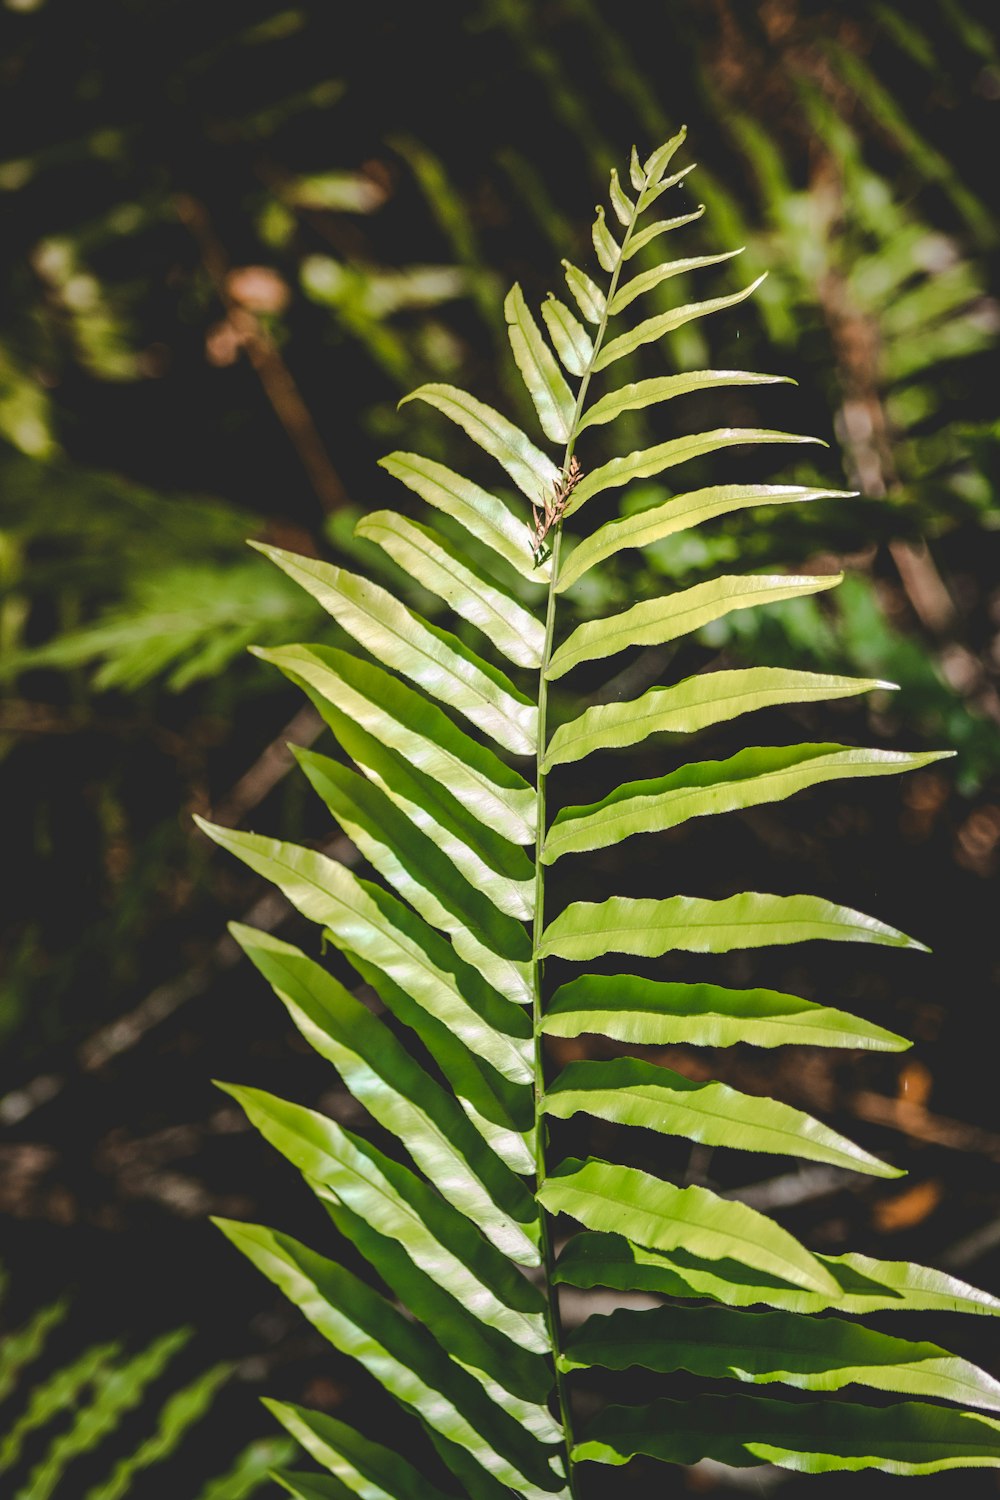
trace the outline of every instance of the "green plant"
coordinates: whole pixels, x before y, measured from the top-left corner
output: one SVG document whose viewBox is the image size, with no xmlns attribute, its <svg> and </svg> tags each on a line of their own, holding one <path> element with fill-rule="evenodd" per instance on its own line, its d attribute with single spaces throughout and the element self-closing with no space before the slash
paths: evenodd
<svg viewBox="0 0 1000 1500">
<path fill-rule="evenodd" d="M 614 489 L 735 446 L 807 441 L 782 431 L 722 427 L 580 467 L 576 443 L 595 444 L 616 417 L 697 391 L 777 380 L 734 370 L 651 377 L 589 397 L 593 379 L 676 327 L 741 303 L 754 287 L 632 321 L 642 293 L 727 255 L 658 263 L 630 278 L 632 256 L 693 216 L 638 221 L 687 171 L 666 174 L 683 132 L 640 163 L 633 151 L 630 196 L 611 174 L 615 237 L 600 207 L 592 235 L 608 292 L 567 262 L 567 283 L 584 321 L 553 296 L 541 310 L 559 364 L 516 286 L 505 303 L 513 354 L 558 463 L 492 408 L 447 385 L 416 391 L 501 464 L 532 509 L 529 527 L 499 498 L 435 462 L 397 452 L 383 466 L 494 553 L 488 570 L 430 528 L 386 511 L 366 516 L 357 529 L 458 615 L 463 636 L 429 625 L 385 590 L 336 566 L 264 548 L 367 653 L 303 645 L 261 652 L 308 692 L 355 769 L 308 751 L 298 756 L 311 785 L 392 893 L 310 849 L 205 824 L 210 836 L 276 885 L 339 951 L 413 1041 L 409 1046 L 319 963 L 288 943 L 241 926 L 235 935 L 310 1042 L 413 1161 L 410 1167 L 321 1115 L 250 1088 L 229 1087 L 258 1130 L 300 1169 L 341 1233 L 364 1256 L 389 1295 L 279 1231 L 226 1221 L 220 1227 L 342 1352 L 356 1356 L 418 1421 L 465 1495 L 575 1493 L 581 1461 L 623 1464 L 637 1454 L 681 1464 L 707 1457 L 742 1466 L 770 1462 L 810 1471 L 872 1467 L 904 1474 L 1000 1462 L 997 1421 L 934 1400 L 1000 1412 L 1000 1384 L 967 1361 L 856 1322 L 870 1312 L 946 1309 L 997 1315 L 999 1302 L 934 1270 L 855 1255 L 815 1255 L 778 1224 L 739 1202 L 605 1160 L 552 1159 L 549 1123 L 581 1115 L 705 1143 L 839 1165 L 887 1179 L 901 1174 L 807 1114 L 716 1082 L 696 1082 L 635 1055 L 571 1062 L 547 1081 L 542 1040 L 597 1034 L 626 1047 L 808 1044 L 898 1052 L 905 1040 L 847 1012 L 777 992 L 604 971 L 609 953 L 656 961 L 669 953 L 717 955 L 817 939 L 922 948 L 886 923 L 813 895 L 574 899 L 547 921 L 547 874 L 555 862 L 713 813 L 750 808 L 839 777 L 895 774 L 941 757 L 824 744 L 759 747 L 620 786 L 599 801 L 546 814 L 546 791 L 587 757 L 633 750 L 652 734 L 685 735 L 769 706 L 851 697 L 884 683 L 765 666 L 688 675 L 628 701 L 609 691 L 602 702 L 549 704 L 568 672 L 633 649 L 676 643 L 736 610 L 823 593 L 836 576 L 721 576 L 565 630 L 556 608 L 574 593 L 586 612 L 588 574 L 608 559 L 741 509 L 836 498 L 841 492 L 804 485 L 710 484 L 590 529 L 569 549 L 563 527 Z M 335 1478 L 284 1477 L 293 1495 L 442 1496 L 426 1468 L 320 1414 L 276 1403 L 275 1414 Z M 709 1393 L 642 1406 L 609 1406 L 578 1433 L 567 1378 L 573 1369 L 634 1367 L 827 1393 L 855 1384 L 919 1399 L 882 1405 Z M 568 1338 L 559 1327 L 558 1285 L 662 1293 L 662 1307 L 594 1316 Z M 539 673 L 531 697 L 466 642 L 470 625 L 517 670 Z M 444 710 L 463 716 L 510 757 L 537 757 L 534 786 Z M 548 994 L 542 967 L 555 961 L 599 965 Z M 583 1226 L 554 1260 L 553 1220 Z"/>
<path fill-rule="evenodd" d="M 71 1308 L 65 1298 L 37 1310 L 24 1324 L 0 1335 L 0 1476 L 11 1500 L 42 1500 L 69 1493 L 66 1484 L 83 1500 L 119 1500 L 142 1492 L 150 1471 L 181 1455 L 190 1430 L 209 1416 L 218 1391 L 233 1373 L 230 1364 L 215 1364 L 180 1385 L 172 1368 L 191 1338 L 191 1329 L 168 1331 L 129 1355 L 116 1340 L 82 1347 L 72 1332 L 58 1340 Z M 205 1470 L 196 1471 L 196 1500 L 246 1500 L 259 1492 L 271 1468 L 289 1457 L 289 1442 L 269 1438 L 251 1443 L 218 1477 L 201 1483 Z"/>
</svg>

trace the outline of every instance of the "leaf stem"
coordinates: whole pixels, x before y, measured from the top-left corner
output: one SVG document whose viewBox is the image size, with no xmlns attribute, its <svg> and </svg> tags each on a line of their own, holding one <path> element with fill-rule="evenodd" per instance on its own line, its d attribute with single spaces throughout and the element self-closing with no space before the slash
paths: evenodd
<svg viewBox="0 0 1000 1500">
<path fill-rule="evenodd" d="M 545 868 L 541 857 L 546 834 L 546 775 L 543 769 L 547 738 L 548 681 L 546 675 L 553 648 L 563 523 L 561 517 L 552 530 L 551 569 L 546 608 L 544 643 L 539 677 L 536 782 L 536 832 L 533 938 L 533 954 L 539 953 L 544 927 Z M 564 1375 L 557 1364 L 562 1342 L 558 1297 L 553 1284 L 554 1260 L 548 1217 L 543 1208 L 540 1217 L 540 1236 L 545 1282 L 547 1321 L 555 1365 L 556 1393 L 565 1440 L 567 1481 L 570 1496 L 575 1500 L 577 1493 L 572 1452 L 574 1446 L 571 1405 Z M 546 1123 L 544 1111 L 545 1084 L 542 1028 L 543 1012 L 543 962 L 533 956 L 533 987 L 535 1170 L 538 1185 L 546 1179 Z M 593 350 L 577 394 L 571 430 L 563 458 L 562 471 L 565 476 L 574 455 L 576 437 L 594 367 L 606 335 L 610 305 L 615 295 L 642 198 L 640 191 L 622 243 L 621 252 L 611 277 L 602 318 L 594 341 Z"/>
</svg>

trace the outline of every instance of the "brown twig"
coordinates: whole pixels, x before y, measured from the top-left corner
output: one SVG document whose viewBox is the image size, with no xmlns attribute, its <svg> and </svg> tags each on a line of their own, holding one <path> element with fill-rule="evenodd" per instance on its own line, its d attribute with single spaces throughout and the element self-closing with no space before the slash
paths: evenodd
<svg viewBox="0 0 1000 1500">
<path fill-rule="evenodd" d="M 234 298 L 229 287 L 229 262 L 204 206 L 190 195 L 180 194 L 174 199 L 178 216 L 190 230 L 199 245 L 203 264 L 215 291 L 226 310 L 227 321 L 237 344 L 245 353 L 260 381 L 266 397 L 295 449 L 325 511 L 335 511 L 348 503 L 348 494 L 332 463 L 310 413 L 289 369 L 266 329 L 252 311 Z"/>
<path fill-rule="evenodd" d="M 33 735 L 74 735 L 84 732 L 130 737 L 146 737 L 166 753 L 179 760 L 189 760 L 192 756 L 192 744 L 182 736 L 148 719 L 116 717 L 97 713 L 87 704 L 61 706 L 25 699 L 9 699 L 0 705 L 0 735 L 28 736 Z"/>
<path fill-rule="evenodd" d="M 916 1140 L 950 1149 L 980 1155 L 1000 1162 L 1000 1135 L 970 1124 L 930 1112 L 923 1107 L 903 1099 L 896 1099 L 870 1091 L 860 1091 L 849 1100 L 848 1106 L 853 1114 L 860 1119 L 901 1132 Z"/>
<path fill-rule="evenodd" d="M 308 748 L 316 741 L 324 727 L 323 719 L 309 704 L 300 709 L 284 728 L 267 746 L 255 762 L 213 809 L 212 821 L 227 827 L 236 827 L 251 810 L 257 807 L 295 765 L 295 759 L 290 746 L 296 745 Z"/>
<path fill-rule="evenodd" d="M 77 1048 L 75 1062 L 80 1072 L 93 1072 L 139 1043 L 150 1031 L 174 1014 L 183 1005 L 207 990 L 215 976 L 236 964 L 242 952 L 229 934 L 222 935 L 206 959 L 153 989 L 135 1008 L 96 1031 Z M 226 826 L 235 826 L 266 797 L 295 764 L 288 744 L 312 745 L 324 726 L 321 716 L 308 704 L 290 720 L 213 810 L 214 820 Z M 0 1099 L 0 1125 L 16 1125 L 59 1095 L 74 1074 L 42 1074 Z M 274 931 L 289 913 L 288 903 L 279 892 L 268 889 L 241 920 L 264 931 Z M 339 837 L 322 851 L 348 865 L 358 861 L 357 849 L 345 838 Z M 36 727 L 33 714 L 24 727 Z M 38 722 L 46 723 L 43 713 Z"/>
<path fill-rule="evenodd" d="M 241 956 L 241 950 L 228 933 L 219 938 L 206 959 L 153 989 L 135 1008 L 93 1033 L 75 1050 L 75 1069 L 64 1074 L 43 1074 L 0 1098 L 0 1125 L 16 1125 L 58 1096 L 79 1073 L 96 1071 L 138 1044 L 152 1030 L 164 1022 L 189 1001 L 204 993 L 216 977 L 234 966 Z M 268 932 L 276 930 L 290 913 L 290 907 L 279 891 L 267 890 L 240 919 L 243 923 Z M 321 851 L 347 865 L 356 863 L 360 855 L 347 838 L 339 837 Z"/>
</svg>

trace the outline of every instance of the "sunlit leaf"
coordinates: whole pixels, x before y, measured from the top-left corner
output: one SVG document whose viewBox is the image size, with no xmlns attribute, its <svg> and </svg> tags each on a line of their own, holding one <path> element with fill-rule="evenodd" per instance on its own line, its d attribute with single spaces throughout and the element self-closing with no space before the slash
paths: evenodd
<svg viewBox="0 0 1000 1500">
<path fill-rule="evenodd" d="M 590 277 L 566 260 L 562 260 L 568 286 L 585 318 L 593 324 L 601 324 L 606 310 L 606 298 Z"/>
<path fill-rule="evenodd" d="M 636 451 L 623 458 L 614 459 L 587 474 L 574 492 L 566 514 L 576 512 L 588 499 L 610 488 L 619 487 L 638 479 L 651 477 L 690 459 L 736 446 L 770 443 L 815 444 L 818 439 L 763 429 L 721 428 L 709 432 L 673 439 L 649 449 Z"/>
<path fill-rule="evenodd" d="M 542 1029 L 551 1036 L 574 1037 L 592 1032 L 629 1044 L 659 1046 L 681 1043 L 718 1048 L 743 1043 L 763 1047 L 796 1044 L 888 1051 L 901 1051 L 912 1045 L 906 1039 L 846 1012 L 768 989 L 734 990 L 711 984 L 670 983 L 629 975 L 588 975 L 577 978 L 556 991 L 546 1011 Z"/>
<path fill-rule="evenodd" d="M 656 377 L 619 387 L 588 406 L 577 425 L 578 432 L 590 426 L 601 425 L 630 410 L 640 410 L 690 392 L 725 386 L 731 386 L 791 383 L 789 377 L 765 375 L 739 371 L 705 370 L 676 375 Z"/>
<path fill-rule="evenodd" d="M 449 934 L 457 954 L 479 971 L 492 987 L 520 1003 L 530 1001 L 529 944 L 523 926 L 492 899 L 505 883 L 492 871 L 477 861 L 472 874 L 481 878 L 468 880 L 459 871 L 473 862 L 471 849 L 465 859 L 457 858 L 454 847 L 447 853 L 433 835 L 441 825 L 432 824 L 428 830 L 407 818 L 407 805 L 386 796 L 369 764 L 370 782 L 332 759 L 297 749 L 299 763 L 337 821 L 378 873 L 430 924 Z M 358 753 L 370 761 L 379 761 L 378 749 L 367 736 L 367 743 Z M 342 727 L 346 747 L 365 732 Z M 409 770 L 405 763 L 398 768 L 402 778 Z"/>
<path fill-rule="evenodd" d="M 509 338 L 514 357 L 536 409 L 544 434 L 555 442 L 566 443 L 572 429 L 575 402 L 568 386 L 526 303 L 519 285 L 515 284 L 508 295 L 505 306 Z"/>
<path fill-rule="evenodd" d="M 801 1111 L 770 1098 L 747 1095 L 719 1082 L 695 1081 L 653 1063 L 634 1058 L 621 1058 L 610 1061 L 579 1061 L 568 1064 L 545 1092 L 544 1112 L 565 1119 L 581 1112 L 609 1121 L 677 1135 L 705 1144 L 816 1160 L 885 1178 L 897 1177 L 903 1174 Z"/>
<path fill-rule="evenodd" d="M 564 366 L 571 375 L 582 376 L 586 371 L 593 354 L 593 342 L 585 329 L 563 302 L 550 293 L 548 299 L 541 305 L 541 312 L 554 346 Z"/>
<path fill-rule="evenodd" d="M 443 536 L 394 512 L 378 511 L 363 517 L 356 527 L 356 534 L 381 546 L 408 573 L 486 635 L 499 650 L 518 666 L 537 669 L 541 662 L 545 634 L 541 623 L 512 597 L 467 561 Z"/>
<path fill-rule="evenodd" d="M 799 486 L 733 486 L 712 487 L 676 496 L 664 504 L 601 527 L 576 548 L 561 568 L 556 588 L 561 593 L 578 580 L 589 568 L 626 548 L 643 547 L 712 519 L 747 508 L 767 505 L 802 504 L 825 498 L 847 498 L 845 492 L 809 489 Z"/>
<path fill-rule="evenodd" d="M 489 749 L 461 731 L 441 709 L 386 671 L 336 648 L 317 646 L 290 646 L 256 653 L 279 668 L 309 691 L 321 712 L 329 711 L 338 727 L 345 716 L 437 784 L 450 789 L 478 822 L 518 845 L 535 842 L 535 796 L 533 788 Z"/>
<path fill-rule="evenodd" d="M 910 753 L 839 746 L 806 744 L 786 747 L 759 747 L 744 749 L 724 762 L 706 761 L 684 766 L 664 777 L 621 785 L 600 802 L 586 807 L 567 807 L 560 811 L 545 841 L 543 859 L 550 864 L 563 855 L 617 844 L 636 834 L 665 831 L 693 818 L 749 808 L 784 799 L 805 788 L 834 780 L 900 774 L 948 757 L 949 752 Z"/>
<path fill-rule="evenodd" d="M 686 126 L 682 126 L 677 132 L 664 143 L 655 149 L 646 159 L 642 168 L 648 186 L 655 187 L 661 180 L 666 169 L 676 152 L 685 141 L 687 134 Z"/>
<path fill-rule="evenodd" d="M 878 689 L 893 690 L 895 685 L 874 679 L 844 677 L 780 668 L 750 668 L 706 673 L 685 679 L 671 688 L 655 687 L 635 700 L 596 705 L 555 731 L 545 757 L 546 770 L 557 764 L 577 760 L 597 750 L 626 748 L 657 732 L 694 734 L 705 728 L 768 707 L 854 696 Z"/>
<path fill-rule="evenodd" d="M 705 205 L 701 204 L 696 210 L 672 218 L 654 222 L 632 236 L 624 257 L 627 261 L 661 235 L 686 226 L 702 217 L 705 211 Z"/>
<path fill-rule="evenodd" d="M 404 400 L 409 401 L 419 399 L 433 406 L 466 431 L 470 438 L 501 464 L 524 495 L 534 504 L 559 480 L 559 472 L 555 464 L 535 446 L 525 434 L 495 410 L 454 387 L 443 384 L 429 384 L 420 387 Z"/>
<path fill-rule="evenodd" d="M 736 610 L 822 592 L 838 585 L 842 575 L 796 576 L 724 576 L 660 598 L 644 601 L 616 616 L 581 624 L 553 655 L 545 674 L 549 679 L 556 679 L 584 661 L 607 657 L 633 646 L 658 645 L 685 635 Z"/>
<path fill-rule="evenodd" d="M 599 204 L 596 210 L 596 217 L 592 229 L 592 238 L 596 254 L 601 267 L 609 273 L 614 271 L 619 261 L 621 253 L 620 247 L 607 226 L 604 206 Z"/>
<path fill-rule="evenodd" d="M 439 463 L 415 454 L 396 452 L 380 460 L 381 467 L 401 481 L 428 503 L 444 511 L 532 583 L 548 582 L 549 570 L 545 564 L 536 565 L 529 543 L 529 531 L 525 522 L 517 518 L 501 500 Z"/>
<path fill-rule="evenodd" d="M 684 305 L 652 317 L 604 345 L 594 362 L 595 371 L 602 370 L 647 344 L 657 340 L 667 333 L 698 319 L 737 305 L 753 295 L 764 279 L 763 275 L 741 291 L 731 294 Z"/>
<path fill-rule="evenodd" d="M 784 896 L 747 892 L 717 901 L 678 896 L 661 900 L 614 897 L 602 903 L 576 902 L 567 907 L 544 932 L 539 954 L 585 961 L 611 951 L 653 957 L 675 950 L 714 953 L 823 939 L 844 942 L 867 942 L 928 952 L 924 945 L 876 919 L 818 897 L 806 895 Z"/>
<path fill-rule="evenodd" d="M 341 711 L 330 704 L 324 716 L 338 740 L 362 770 L 405 817 L 431 841 L 476 892 L 484 894 L 500 913 L 524 920 L 533 915 L 532 865 L 522 850 L 465 816 L 462 803 L 445 787 L 433 781 L 403 755 L 386 747 Z M 508 922 L 498 952 L 515 959 L 521 956 L 521 942 Z M 458 883 L 453 895 L 460 900 L 463 887 Z M 402 833 L 404 845 L 409 835 Z"/>
<path fill-rule="evenodd" d="M 654 289 L 665 281 L 678 275 L 720 264 L 731 259 L 742 251 L 730 251 L 718 255 L 691 257 L 673 262 L 667 262 L 643 272 L 621 284 L 609 306 L 609 314 L 613 316 L 619 314 L 639 296 Z"/>
<path fill-rule="evenodd" d="M 499 671 L 477 657 L 454 636 L 423 621 L 386 590 L 339 567 L 296 556 L 276 548 L 260 546 L 262 550 L 317 599 L 339 624 L 372 654 L 460 712 L 515 754 L 529 754 L 533 751 L 538 711 Z"/>
<path fill-rule="evenodd" d="M 504 1254 L 524 1264 L 538 1264 L 536 1211 L 521 1181 L 501 1162 L 466 1117 L 455 1098 L 414 1061 L 388 1028 L 329 974 L 294 946 L 236 923 L 231 930 L 244 951 L 274 989 L 307 1041 L 336 1068 L 346 1087 L 383 1127 L 398 1137 L 422 1171 L 451 1204 L 468 1216 Z"/>
<path fill-rule="evenodd" d="M 585 1162 L 567 1161 L 540 1186 L 539 1199 L 551 1213 L 566 1213 L 590 1229 L 619 1232 L 653 1249 L 673 1250 L 679 1245 L 710 1260 L 731 1258 L 837 1300 L 839 1288 L 827 1270 L 786 1231 L 761 1214 L 740 1203 L 730 1202 L 699 1186 L 679 1188 L 642 1171 L 591 1159 Z"/>
<path fill-rule="evenodd" d="M 458 1211 L 429 1187 L 419 1175 L 385 1155 L 377 1147 L 323 1115 L 255 1089 L 222 1084 L 263 1136 L 295 1165 L 320 1195 L 332 1195 L 381 1232 L 402 1244 L 418 1267 L 457 1297 L 482 1320 L 524 1348 L 539 1354 L 549 1350 L 542 1294 Z"/>
<path fill-rule="evenodd" d="M 525 1478 L 547 1490 L 561 1487 L 549 1469 L 545 1449 L 487 1397 L 478 1381 L 417 1330 L 389 1302 L 348 1271 L 286 1235 L 255 1225 L 217 1219 L 218 1228 L 296 1305 L 329 1342 L 370 1369 L 397 1400 L 419 1412 L 424 1421 L 467 1450 L 491 1473 L 504 1482 L 519 1488 Z"/>
<path fill-rule="evenodd" d="M 451 955 L 451 948 L 401 903 L 330 858 L 306 848 L 261 836 L 222 828 L 198 820 L 204 832 L 263 876 L 273 881 L 304 916 L 322 925 L 339 944 L 382 969 L 422 1006 L 457 1035 L 476 1054 L 513 1082 L 526 1082 L 532 1077 L 526 1024 L 522 1010 L 482 985 L 474 988 Z"/>
<path fill-rule="evenodd" d="M 610 200 L 616 216 L 623 226 L 627 226 L 631 221 L 635 213 L 636 205 L 622 189 L 616 168 L 612 168 L 610 179 Z"/>
</svg>

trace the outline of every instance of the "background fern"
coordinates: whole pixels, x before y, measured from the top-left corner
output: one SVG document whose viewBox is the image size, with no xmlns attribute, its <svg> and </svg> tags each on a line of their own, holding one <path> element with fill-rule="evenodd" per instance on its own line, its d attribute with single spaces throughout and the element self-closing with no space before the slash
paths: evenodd
<svg viewBox="0 0 1000 1500">
<path fill-rule="evenodd" d="M 576 1369 L 646 1370 L 833 1392 L 853 1385 L 1000 1412 L 1000 1383 L 965 1359 L 855 1323 L 858 1313 L 939 1309 L 996 1314 L 999 1302 L 936 1271 L 857 1256 L 816 1256 L 772 1219 L 697 1185 L 680 1186 L 639 1166 L 553 1153 L 548 1122 L 581 1114 L 706 1145 L 785 1155 L 890 1178 L 900 1172 L 802 1111 L 630 1055 L 571 1063 L 546 1081 L 542 1037 L 599 1034 L 627 1046 L 816 1043 L 889 1052 L 905 1040 L 852 1015 L 775 992 L 596 969 L 544 993 L 544 963 L 726 953 L 819 940 L 921 950 L 923 945 L 880 920 L 814 895 L 735 894 L 726 875 L 721 898 L 680 894 L 570 901 L 552 920 L 545 907 L 547 865 L 712 814 L 768 803 L 834 778 L 898 774 L 942 757 L 826 744 L 760 747 L 617 787 L 598 802 L 546 811 L 561 766 L 662 733 L 689 733 L 770 705 L 868 692 L 881 683 L 769 667 L 695 675 L 687 637 L 736 611 L 826 592 L 840 576 L 723 575 L 564 629 L 556 602 L 607 558 L 747 508 L 850 498 L 816 486 L 709 484 L 581 533 L 563 563 L 564 520 L 607 507 L 611 491 L 735 447 L 808 442 L 789 432 L 724 426 L 578 467 L 580 434 L 704 388 L 769 381 L 737 370 L 616 383 L 588 401 L 593 377 L 634 373 L 633 357 L 668 332 L 738 306 L 758 285 L 636 319 L 633 303 L 671 278 L 729 258 L 662 259 L 662 245 L 697 216 L 665 197 L 692 169 L 675 167 L 682 131 L 641 163 L 633 149 L 627 192 L 612 169 L 608 212 L 599 204 L 592 241 L 608 290 L 565 261 L 575 311 L 554 297 L 542 309 L 557 359 L 516 284 L 504 304 L 511 349 L 546 438 L 563 448 L 557 464 L 495 409 L 448 384 L 423 385 L 413 395 L 453 421 L 506 472 L 532 510 L 520 533 L 509 503 L 444 466 L 405 452 L 384 460 L 389 472 L 492 549 L 491 568 L 481 568 L 434 530 L 387 511 L 367 516 L 357 528 L 474 628 L 473 643 L 432 626 L 387 590 L 343 569 L 267 547 L 271 559 L 315 598 L 378 666 L 336 650 L 302 647 L 266 654 L 309 691 L 357 771 L 309 750 L 297 758 L 336 821 L 398 897 L 312 849 L 202 823 L 212 838 L 271 880 L 344 956 L 435 1064 L 430 1072 L 323 967 L 294 946 L 240 926 L 233 932 L 310 1042 L 427 1179 L 321 1115 L 255 1090 L 229 1088 L 260 1132 L 301 1170 L 339 1229 L 378 1273 L 383 1292 L 289 1236 L 255 1225 L 220 1220 L 223 1230 L 341 1352 L 355 1356 L 419 1422 L 466 1495 L 577 1493 L 577 1463 L 625 1464 L 637 1455 L 677 1463 L 775 1464 L 812 1473 L 869 1468 L 910 1475 L 1000 1464 L 997 1420 L 921 1400 L 881 1406 L 826 1400 L 816 1404 L 707 1393 L 607 1408 L 579 1432 L 565 1375 Z M 274 1412 L 349 1492 L 426 1493 L 424 1469 L 317 1413 L 277 1404 Z M 578 667 L 670 643 L 670 685 L 624 699 L 607 683 L 583 714 L 567 696 L 551 734 L 548 696 Z M 706 1298 L 715 1306 L 597 1313 L 566 1341 L 554 1283 Z M 510 755 L 538 759 L 535 788 L 432 704 L 436 698 Z M 539 671 L 536 701 L 476 651 L 483 638 L 513 667 Z M 550 1215 L 582 1227 L 555 1262 Z M 536 583 L 527 610 L 519 580 Z"/>
<path fill-rule="evenodd" d="M 164 1492 L 157 1484 L 192 1485 L 197 1500 L 245 1500 L 260 1492 L 273 1465 L 291 1457 L 291 1444 L 268 1437 L 252 1443 L 213 1478 L 195 1477 L 189 1454 L 191 1428 L 208 1420 L 218 1390 L 234 1373 L 230 1365 L 215 1365 L 193 1376 L 176 1374 L 176 1366 L 191 1338 L 191 1329 L 172 1330 L 132 1353 L 115 1340 L 81 1348 L 67 1299 L 41 1306 L 22 1326 L 5 1329 L 0 1340 L 0 1468 L 6 1492 L 17 1500 L 41 1500 L 73 1493 L 85 1500 L 109 1500 Z M 158 1479 L 161 1464 L 167 1466 L 168 1479 Z M 216 1448 L 215 1461 L 224 1462 Z"/>
</svg>

